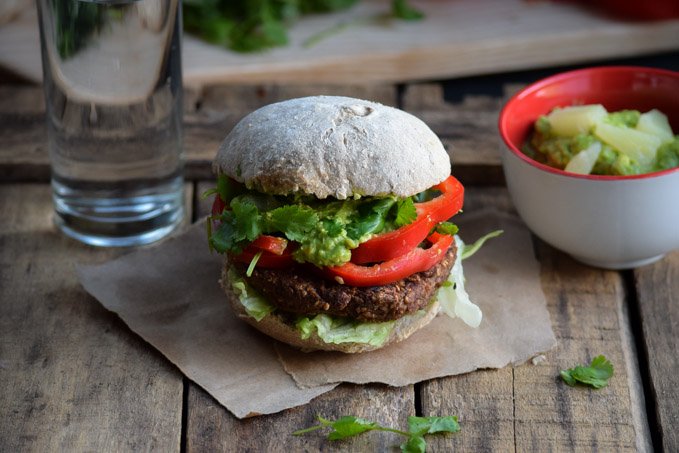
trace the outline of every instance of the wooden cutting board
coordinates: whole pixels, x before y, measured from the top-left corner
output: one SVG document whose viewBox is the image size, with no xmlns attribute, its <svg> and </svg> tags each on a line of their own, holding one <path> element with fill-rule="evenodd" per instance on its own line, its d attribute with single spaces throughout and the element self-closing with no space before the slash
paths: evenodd
<svg viewBox="0 0 679 453">
<path fill-rule="evenodd" d="M 395 82 L 476 75 L 632 56 L 679 49 L 679 20 L 655 22 L 626 22 L 603 16 L 572 4 L 515 0 L 412 0 L 412 4 L 425 13 L 426 19 L 416 22 L 370 20 L 389 10 L 389 0 L 365 0 L 349 11 L 304 18 L 291 27 L 289 46 L 255 54 L 239 54 L 204 43 L 186 34 L 183 43 L 184 80 L 187 85 L 198 86 L 210 83 L 336 83 Z M 36 16 L 34 10 L 28 9 L 15 20 L 0 27 L 0 65 L 37 82 L 42 78 Z M 312 36 L 334 27 L 342 29 L 312 46 L 304 45 Z"/>
</svg>

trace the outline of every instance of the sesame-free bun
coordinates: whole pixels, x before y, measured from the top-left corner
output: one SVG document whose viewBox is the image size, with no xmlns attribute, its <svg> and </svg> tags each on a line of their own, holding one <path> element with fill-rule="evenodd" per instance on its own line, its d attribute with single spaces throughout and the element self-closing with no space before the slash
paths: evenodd
<svg viewBox="0 0 679 453">
<path fill-rule="evenodd" d="M 322 199 L 328 197 L 344 199 L 357 195 L 366 196 L 395 195 L 399 197 L 411 196 L 438 184 L 450 174 L 450 159 L 438 137 L 418 118 L 401 110 L 368 101 L 346 97 L 316 96 L 294 99 L 268 105 L 249 114 L 236 125 L 220 146 L 214 165 L 215 172 L 223 173 L 253 189 L 265 193 L 282 195 L 301 193 L 312 195 Z"/>
<path fill-rule="evenodd" d="M 396 320 L 389 337 L 384 344 L 377 346 L 364 343 L 349 342 L 343 343 L 326 343 L 314 333 L 307 339 L 302 339 L 299 331 L 282 317 L 274 312 L 266 316 L 259 321 L 248 315 L 231 285 L 228 271 L 229 267 L 228 260 L 225 260 L 220 282 L 229 302 L 237 316 L 261 332 L 275 339 L 300 349 L 306 352 L 318 350 L 329 351 L 338 351 L 346 353 L 360 353 L 375 350 L 406 339 L 416 331 L 425 326 L 437 315 L 440 309 L 440 303 L 435 299 L 423 310 L 404 316 Z"/>
</svg>

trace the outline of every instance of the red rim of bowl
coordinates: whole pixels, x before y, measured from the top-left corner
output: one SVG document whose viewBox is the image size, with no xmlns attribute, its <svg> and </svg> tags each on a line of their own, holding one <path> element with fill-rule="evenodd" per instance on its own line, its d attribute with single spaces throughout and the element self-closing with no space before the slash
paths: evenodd
<svg viewBox="0 0 679 453">
<path fill-rule="evenodd" d="M 520 102 L 521 98 L 532 92 L 543 88 L 556 82 L 576 76 L 582 73 L 593 72 L 643 71 L 643 72 L 666 75 L 672 77 L 677 77 L 677 72 L 658 68 L 630 66 L 598 66 L 559 73 L 539 80 L 524 88 L 511 97 L 501 110 L 498 123 L 500 134 L 504 142 L 512 153 L 521 160 L 530 165 L 544 171 L 565 177 L 594 180 L 627 180 L 651 178 L 679 171 L 679 167 L 635 175 L 603 175 L 581 174 L 569 172 L 538 162 L 528 156 L 518 149 L 509 139 L 507 135 L 505 122 L 506 112 L 514 102 Z"/>
</svg>

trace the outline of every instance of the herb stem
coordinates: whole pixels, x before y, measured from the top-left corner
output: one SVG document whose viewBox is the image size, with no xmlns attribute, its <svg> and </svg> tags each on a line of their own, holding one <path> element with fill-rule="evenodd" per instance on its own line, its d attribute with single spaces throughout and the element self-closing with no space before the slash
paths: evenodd
<svg viewBox="0 0 679 453">
<path fill-rule="evenodd" d="M 251 277 L 252 274 L 256 266 L 256 265 L 260 258 L 263 252 L 261 251 L 260 251 L 255 254 L 250 263 L 246 272 L 246 277 Z"/>
<path fill-rule="evenodd" d="M 385 427 L 376 427 L 375 430 L 390 432 L 402 435 L 407 437 L 411 437 L 413 434 L 401 430 Z"/>
<path fill-rule="evenodd" d="M 292 433 L 293 435 L 298 436 L 311 432 L 324 428 L 327 425 L 316 425 L 311 427 L 299 430 L 296 431 Z"/>
</svg>

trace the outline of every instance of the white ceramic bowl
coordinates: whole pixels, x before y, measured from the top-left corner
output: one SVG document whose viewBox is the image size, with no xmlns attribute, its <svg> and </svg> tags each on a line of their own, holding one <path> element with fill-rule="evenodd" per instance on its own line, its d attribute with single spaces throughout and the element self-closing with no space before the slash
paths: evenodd
<svg viewBox="0 0 679 453">
<path fill-rule="evenodd" d="M 611 176 L 577 175 L 549 167 L 533 160 L 520 151 L 530 132 L 534 121 L 557 106 L 580 104 L 601 103 L 610 111 L 628 108 L 646 111 L 656 107 L 667 114 L 674 131 L 679 131 L 679 73 L 651 68 L 625 67 L 598 67 L 562 73 L 542 80 L 517 93 L 505 106 L 500 115 L 499 128 L 505 145 L 502 149 L 503 166 L 508 188 L 518 213 L 533 232 L 544 241 L 585 263 L 598 267 L 613 269 L 633 268 L 656 261 L 673 249 L 679 249 L 679 168 L 635 176 Z"/>
</svg>

